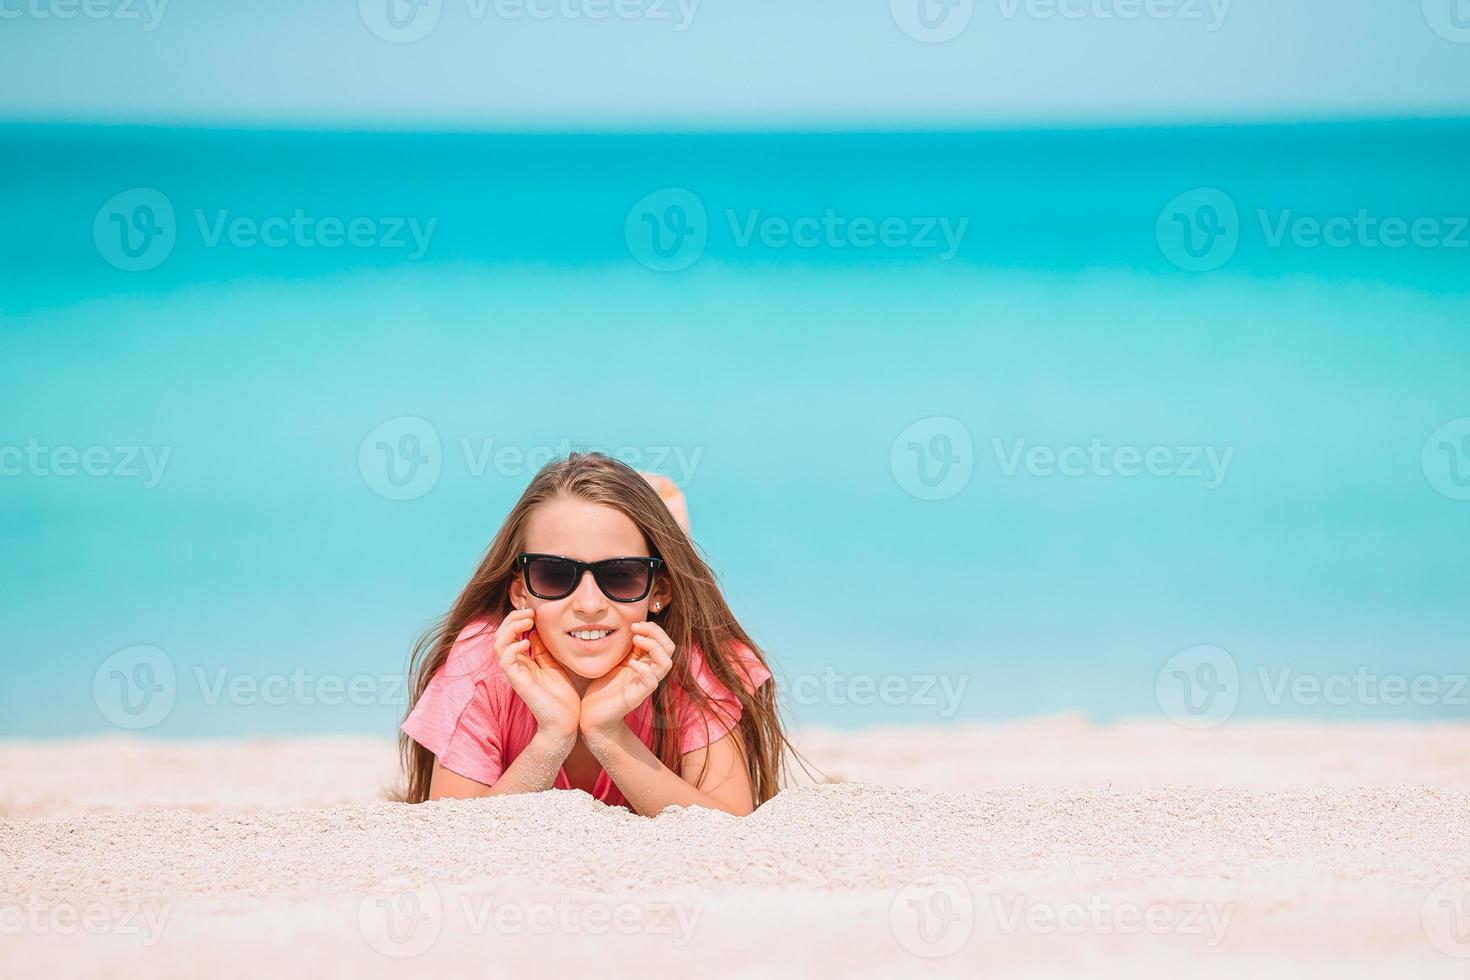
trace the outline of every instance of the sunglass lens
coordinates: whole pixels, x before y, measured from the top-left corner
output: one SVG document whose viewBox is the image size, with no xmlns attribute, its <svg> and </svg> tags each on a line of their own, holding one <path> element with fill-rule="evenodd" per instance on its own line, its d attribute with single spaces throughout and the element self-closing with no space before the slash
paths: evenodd
<svg viewBox="0 0 1470 980">
<path fill-rule="evenodd" d="M 575 568 L 570 562 L 555 558 L 534 558 L 529 561 L 528 572 L 528 585 L 532 593 L 544 598 L 560 598 L 570 593 L 574 586 Z"/>
<path fill-rule="evenodd" d="M 643 597 L 649 589 L 649 578 L 651 571 L 647 563 L 634 560 L 609 562 L 598 567 L 598 584 L 608 596 L 619 601 L 635 601 Z"/>
</svg>

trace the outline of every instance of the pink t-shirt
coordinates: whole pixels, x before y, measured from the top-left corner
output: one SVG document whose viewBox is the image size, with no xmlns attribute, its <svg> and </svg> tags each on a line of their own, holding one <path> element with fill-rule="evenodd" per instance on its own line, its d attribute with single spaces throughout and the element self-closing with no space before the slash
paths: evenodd
<svg viewBox="0 0 1470 980">
<path fill-rule="evenodd" d="M 471 622 L 456 640 L 447 657 L 401 727 L 411 738 L 431 751 L 446 769 L 491 786 L 530 742 L 537 728 L 534 716 L 503 673 L 492 649 L 498 618 Z M 680 753 L 686 753 L 715 742 L 737 724 L 742 710 L 739 701 L 710 673 L 697 646 L 689 650 L 691 676 L 711 700 L 708 712 L 700 713 L 677 686 L 672 687 L 672 701 L 680 729 Z M 750 648 L 738 644 L 739 668 L 749 682 L 745 687 L 752 692 L 772 676 Z M 624 718 L 632 731 L 649 747 L 653 747 L 653 705 L 649 697 Z M 604 770 L 598 770 L 593 796 L 610 805 L 632 808 Z M 556 775 L 555 788 L 572 788 L 564 768 Z"/>
</svg>

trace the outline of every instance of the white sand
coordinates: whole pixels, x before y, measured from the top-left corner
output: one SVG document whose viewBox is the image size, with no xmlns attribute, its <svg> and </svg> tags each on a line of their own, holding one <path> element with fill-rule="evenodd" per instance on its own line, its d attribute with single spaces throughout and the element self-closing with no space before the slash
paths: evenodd
<svg viewBox="0 0 1470 980">
<path fill-rule="evenodd" d="M 1470 977 L 1470 899 L 1470 838 L 1470 726 L 1341 727 L 1238 724 L 1194 734 L 1154 721 L 1096 728 L 1073 718 L 962 729 L 805 733 L 800 741 L 814 762 L 846 783 L 790 789 L 745 820 L 705 810 L 671 810 L 649 821 L 572 792 L 414 806 L 374 802 L 395 774 L 391 744 L 345 739 L 167 744 L 125 739 L 0 744 L 0 976 L 575 976 L 579 968 L 617 976 L 1074 976 L 1406 976 Z"/>
</svg>

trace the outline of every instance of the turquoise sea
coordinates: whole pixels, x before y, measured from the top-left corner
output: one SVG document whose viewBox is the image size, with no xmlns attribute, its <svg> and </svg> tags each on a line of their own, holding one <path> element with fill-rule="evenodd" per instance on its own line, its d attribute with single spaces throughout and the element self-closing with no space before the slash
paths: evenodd
<svg viewBox="0 0 1470 980">
<path fill-rule="evenodd" d="M 1171 713 L 1160 692 L 1176 672 L 1229 687 L 1231 717 L 1426 721 L 1470 716 L 1470 446 L 1470 119 L 1161 129 L 872 134 L 504 135 L 207 130 L 13 125 L 0 127 L 0 459 L 0 736 L 57 736 L 129 729 L 160 737 L 392 731 L 404 708 L 395 682 L 414 634 L 449 605 L 538 460 L 569 447 L 604 447 L 681 483 L 695 532 L 742 620 L 774 659 L 795 721 L 820 724 L 949 723 L 1079 711 L 1099 720 Z"/>
</svg>

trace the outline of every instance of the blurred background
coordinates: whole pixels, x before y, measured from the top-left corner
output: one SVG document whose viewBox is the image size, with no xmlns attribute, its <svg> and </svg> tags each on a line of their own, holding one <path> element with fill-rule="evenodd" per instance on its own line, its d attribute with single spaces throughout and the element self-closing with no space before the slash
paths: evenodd
<svg viewBox="0 0 1470 980">
<path fill-rule="evenodd" d="M 392 735 L 405 710 L 404 663 L 413 638 L 450 605 L 536 466 L 571 449 L 601 449 L 675 481 L 735 611 L 776 665 L 791 720 L 804 725 L 947 724 L 1077 712 L 1097 720 L 1164 716 L 1190 729 L 1257 717 L 1416 721 L 1470 717 L 1470 179 L 1470 5 L 1463 0 L 865 0 L 390 0 L 233 4 L 210 0 L 0 0 L 0 411 L 0 736 L 44 738 L 129 730 L 164 739 L 337 732 Z"/>
</svg>

